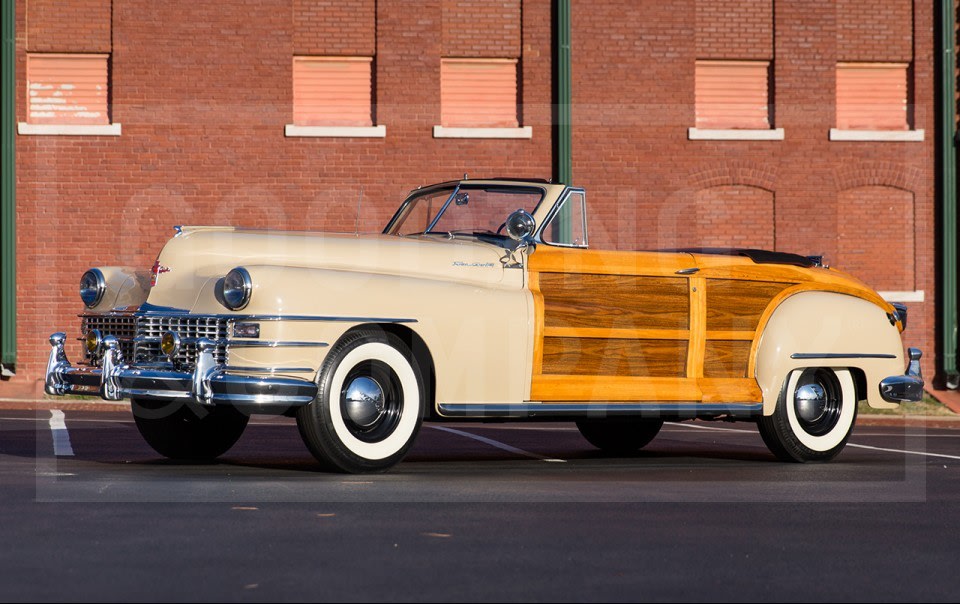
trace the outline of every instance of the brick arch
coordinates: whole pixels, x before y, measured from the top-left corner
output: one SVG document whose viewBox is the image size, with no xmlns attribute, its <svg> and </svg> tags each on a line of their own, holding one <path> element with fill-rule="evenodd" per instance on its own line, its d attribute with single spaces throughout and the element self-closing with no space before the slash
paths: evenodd
<svg viewBox="0 0 960 604">
<path fill-rule="evenodd" d="M 916 167 L 908 166 L 894 162 L 872 161 L 868 162 L 862 162 L 850 167 L 840 167 L 835 170 L 834 177 L 837 191 L 840 192 L 859 187 L 878 186 L 890 187 L 914 194 L 918 190 L 923 179 L 922 171 Z"/>
<path fill-rule="evenodd" d="M 837 215 L 837 257 L 831 264 L 856 276 L 878 290 L 907 291 L 914 290 L 916 285 L 915 270 L 915 193 L 903 187 L 879 184 L 865 184 L 858 186 L 850 187 L 838 192 Z"/>
<path fill-rule="evenodd" d="M 762 189 L 774 194 L 776 179 L 776 171 L 771 167 L 760 164 L 738 161 L 731 161 L 722 163 L 691 173 L 687 181 L 688 186 L 695 190 L 699 190 L 722 186 L 746 186 Z"/>
<path fill-rule="evenodd" d="M 693 244 L 708 247 L 735 247 L 775 249 L 775 193 L 767 188 L 743 184 L 722 184 L 699 189 L 693 194 L 693 204 L 695 229 L 691 229 L 695 235 Z"/>
</svg>

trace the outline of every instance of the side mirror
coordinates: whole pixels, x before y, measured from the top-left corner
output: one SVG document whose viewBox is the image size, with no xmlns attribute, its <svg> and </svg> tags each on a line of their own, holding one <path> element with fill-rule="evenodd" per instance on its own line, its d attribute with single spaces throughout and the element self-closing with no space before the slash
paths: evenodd
<svg viewBox="0 0 960 604">
<path fill-rule="evenodd" d="M 508 236 L 522 245 L 530 244 L 536 227 L 535 221 L 530 213 L 522 209 L 518 209 L 510 214 L 505 223 L 505 229 Z"/>
</svg>

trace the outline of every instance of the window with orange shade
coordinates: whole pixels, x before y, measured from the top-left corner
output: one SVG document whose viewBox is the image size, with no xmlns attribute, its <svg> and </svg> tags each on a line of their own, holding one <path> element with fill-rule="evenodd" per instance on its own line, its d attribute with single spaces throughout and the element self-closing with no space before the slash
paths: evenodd
<svg viewBox="0 0 960 604">
<path fill-rule="evenodd" d="M 28 104 L 27 123 L 42 125 L 103 125 L 110 124 L 108 80 L 108 54 L 77 54 L 31 53 L 27 55 L 27 84 Z"/>
<path fill-rule="evenodd" d="M 517 128 L 519 124 L 518 118 L 517 77 L 518 59 L 491 59 L 443 58 L 441 64 L 441 123 L 443 127 L 462 128 Z"/>
<path fill-rule="evenodd" d="M 909 130 L 908 107 L 907 63 L 838 63 L 836 74 L 836 110 L 837 128 L 843 130 Z"/>
<path fill-rule="evenodd" d="M 734 129 L 750 129 L 759 130 L 772 128 L 769 112 L 769 79 L 770 65 L 768 61 L 728 60 L 697 60 L 695 67 L 695 90 L 696 128 L 705 130 Z"/>
<path fill-rule="evenodd" d="M 369 127 L 373 125 L 372 106 L 372 57 L 338 57 L 298 56 L 293 58 L 293 119 L 296 126 L 350 126 Z"/>
</svg>

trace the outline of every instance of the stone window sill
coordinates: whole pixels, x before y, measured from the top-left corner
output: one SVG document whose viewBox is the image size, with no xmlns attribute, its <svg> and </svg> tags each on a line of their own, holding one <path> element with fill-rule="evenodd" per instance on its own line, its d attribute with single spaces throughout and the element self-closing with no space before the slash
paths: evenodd
<svg viewBox="0 0 960 604">
<path fill-rule="evenodd" d="M 288 123 L 285 127 L 285 137 L 317 137 L 340 138 L 386 138 L 386 125 L 368 126 L 301 126 Z"/>
<path fill-rule="evenodd" d="M 849 130 L 833 128 L 829 132 L 829 141 L 861 141 L 866 142 L 870 141 L 879 142 L 923 142 L 925 134 L 924 129 L 916 130 Z"/>
<path fill-rule="evenodd" d="M 459 128 L 455 127 L 445 127 L 437 125 L 433 129 L 433 134 L 434 138 L 470 138 L 493 139 L 532 139 L 532 127 L 501 128 L 495 127 L 486 128 L 478 127 Z"/>
<path fill-rule="evenodd" d="M 710 129 L 688 128 L 688 140 L 720 140 L 735 141 L 739 140 L 746 141 L 780 141 L 785 139 L 785 132 L 783 128 L 769 129 Z"/>
<path fill-rule="evenodd" d="M 55 124 L 33 124 L 19 121 L 17 130 L 19 135 L 57 135 L 80 136 L 121 136 L 121 123 L 97 125 Z"/>
</svg>

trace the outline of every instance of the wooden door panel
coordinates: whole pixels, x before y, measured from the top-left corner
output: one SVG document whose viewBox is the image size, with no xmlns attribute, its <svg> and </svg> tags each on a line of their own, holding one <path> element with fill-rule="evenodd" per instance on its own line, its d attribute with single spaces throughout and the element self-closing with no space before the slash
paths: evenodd
<svg viewBox="0 0 960 604">
<path fill-rule="evenodd" d="M 543 374 L 673 377 L 686 377 L 687 341 L 681 340 L 597 338 L 545 337 L 543 348 Z"/>
<path fill-rule="evenodd" d="M 676 272 L 694 266 L 692 256 L 685 254 L 668 254 L 584 251 L 541 246 L 529 259 L 529 282 L 535 305 L 535 347 L 531 394 L 532 400 L 577 402 L 636 401 L 700 401 L 696 380 L 688 377 L 691 327 L 690 278 Z"/>
<path fill-rule="evenodd" d="M 660 277 L 629 275 L 613 275 L 545 272 L 540 274 L 539 284 L 544 304 L 545 327 L 570 327 L 632 329 L 689 329 L 689 303 L 687 293 L 687 279 L 679 277 Z"/>
</svg>

